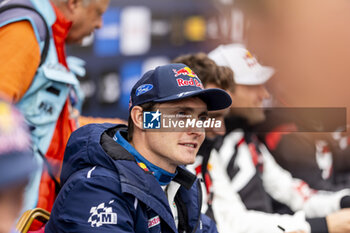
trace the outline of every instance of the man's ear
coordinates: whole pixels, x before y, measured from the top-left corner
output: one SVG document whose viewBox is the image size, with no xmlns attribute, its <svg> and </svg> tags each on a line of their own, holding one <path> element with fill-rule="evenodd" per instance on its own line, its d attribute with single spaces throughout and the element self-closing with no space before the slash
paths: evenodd
<svg viewBox="0 0 350 233">
<path fill-rule="evenodd" d="M 136 128 L 140 128 L 138 129 L 143 130 L 143 111 L 142 107 L 138 106 L 134 106 L 131 111 L 130 115 L 132 120 L 134 124 L 135 129 Z"/>
<path fill-rule="evenodd" d="M 82 5 L 82 1 L 84 0 L 67 0 L 67 6 L 69 10 L 69 11 L 73 12 Z"/>
</svg>

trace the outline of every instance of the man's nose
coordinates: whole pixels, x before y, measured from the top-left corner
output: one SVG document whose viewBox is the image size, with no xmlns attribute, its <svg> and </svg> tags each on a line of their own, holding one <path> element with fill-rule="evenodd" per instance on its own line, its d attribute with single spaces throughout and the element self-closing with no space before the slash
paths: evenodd
<svg viewBox="0 0 350 233">
<path fill-rule="evenodd" d="M 261 86 L 260 91 L 260 96 L 262 100 L 265 99 L 266 99 L 270 98 L 270 94 L 268 90 L 267 90 L 265 86 Z"/>
<path fill-rule="evenodd" d="M 99 19 L 100 20 L 98 20 L 96 25 L 95 28 L 98 29 L 102 28 L 103 24 L 103 20 L 101 16 Z"/>
</svg>

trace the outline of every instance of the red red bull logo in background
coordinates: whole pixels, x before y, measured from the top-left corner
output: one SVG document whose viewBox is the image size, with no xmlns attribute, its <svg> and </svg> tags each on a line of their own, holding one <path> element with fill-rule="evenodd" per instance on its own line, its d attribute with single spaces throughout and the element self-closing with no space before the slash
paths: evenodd
<svg viewBox="0 0 350 233">
<path fill-rule="evenodd" d="M 185 68 L 181 68 L 180 70 L 173 69 L 174 74 L 175 72 L 175 77 L 177 77 L 181 75 L 184 75 L 192 77 L 196 77 L 198 78 L 196 74 L 188 67 L 183 67 Z"/>
<path fill-rule="evenodd" d="M 248 66 L 251 67 L 252 67 L 258 64 L 258 63 L 255 57 L 248 51 L 247 51 L 246 55 L 244 57 L 245 61 L 246 61 Z"/>
<path fill-rule="evenodd" d="M 203 89 L 203 86 L 200 80 L 199 82 L 199 79 L 195 78 L 194 79 L 190 78 L 189 80 L 181 79 L 183 78 L 180 78 L 176 79 L 176 80 L 179 87 L 188 86 L 192 86 L 201 87 L 199 88 Z"/>
</svg>

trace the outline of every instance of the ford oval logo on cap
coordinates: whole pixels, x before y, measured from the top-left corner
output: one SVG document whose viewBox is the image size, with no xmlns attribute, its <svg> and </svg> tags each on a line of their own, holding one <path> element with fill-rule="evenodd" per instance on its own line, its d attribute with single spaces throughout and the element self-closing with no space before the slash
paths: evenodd
<svg viewBox="0 0 350 233">
<path fill-rule="evenodd" d="M 137 96 L 141 95 L 149 91 L 153 88 L 153 85 L 151 84 L 145 84 L 141 85 L 141 86 L 137 88 L 135 95 L 136 93 L 136 97 Z"/>
</svg>

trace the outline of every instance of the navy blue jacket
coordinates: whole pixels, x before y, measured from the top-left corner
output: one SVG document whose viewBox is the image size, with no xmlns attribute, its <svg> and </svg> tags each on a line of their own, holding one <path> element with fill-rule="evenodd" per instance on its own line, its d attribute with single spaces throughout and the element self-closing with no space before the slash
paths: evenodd
<svg viewBox="0 0 350 233">
<path fill-rule="evenodd" d="M 176 168 L 178 172 L 173 180 L 181 184 L 175 198 L 179 214 L 179 231 L 178 231 L 165 193 L 154 176 L 140 168 L 132 155 L 112 139 L 116 131 L 121 129 L 125 130 L 125 126 L 106 124 L 92 124 L 80 128 L 71 135 L 65 153 L 61 176 L 61 182 L 63 186 L 57 198 L 51 213 L 51 217 L 45 228 L 45 233 L 64 232 L 76 233 L 91 232 L 183 232 L 216 232 L 216 227 L 209 218 L 201 214 L 201 192 L 199 182 L 193 174 L 180 167 Z"/>
</svg>

